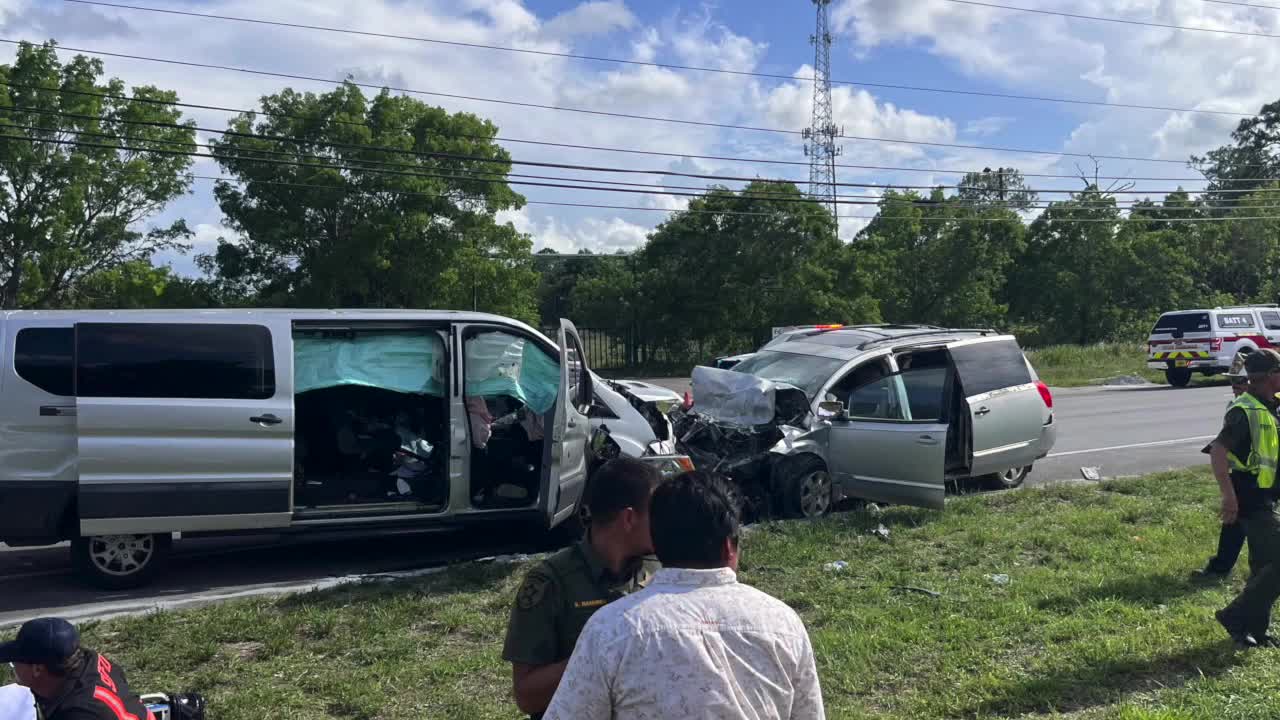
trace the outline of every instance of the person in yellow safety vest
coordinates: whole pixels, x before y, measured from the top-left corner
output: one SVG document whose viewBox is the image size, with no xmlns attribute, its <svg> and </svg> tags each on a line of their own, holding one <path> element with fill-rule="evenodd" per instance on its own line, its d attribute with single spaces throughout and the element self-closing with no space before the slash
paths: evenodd
<svg viewBox="0 0 1280 720">
<path fill-rule="evenodd" d="M 1192 573 L 1193 579 L 1203 581 L 1219 581 L 1229 577 L 1237 562 L 1246 540 L 1246 535 L 1242 524 L 1238 521 L 1230 523 L 1222 522 L 1216 554 L 1208 562 L 1205 567 Z M 1248 376 L 1244 368 L 1244 363 L 1248 354 L 1252 352 L 1252 348 L 1246 348 L 1235 354 L 1227 375 L 1234 398 L 1228 405 L 1228 411 L 1234 403 L 1248 388 Z M 1209 455 L 1213 446 L 1211 443 L 1201 451 Z"/>
<path fill-rule="evenodd" d="M 1280 385 L 1280 354 L 1271 349 L 1259 349 L 1245 359 L 1245 369 L 1249 377 L 1249 388 L 1235 400 L 1224 418 L 1224 426 L 1211 447 L 1211 464 L 1222 494 L 1222 517 L 1224 524 L 1240 520 L 1244 527 L 1250 548 L 1251 578 L 1241 593 L 1226 607 L 1216 613 L 1215 617 L 1239 647 L 1280 646 L 1268 633 L 1272 608 L 1280 594 L 1280 517 L 1277 513 L 1276 472 L 1280 456 L 1280 432 L 1275 413 Z"/>
</svg>

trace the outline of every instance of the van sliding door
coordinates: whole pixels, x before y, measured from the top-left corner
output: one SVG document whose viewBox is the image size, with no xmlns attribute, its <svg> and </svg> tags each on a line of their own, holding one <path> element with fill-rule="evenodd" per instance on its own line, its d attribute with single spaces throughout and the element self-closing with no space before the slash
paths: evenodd
<svg viewBox="0 0 1280 720">
<path fill-rule="evenodd" d="M 147 322 L 79 323 L 75 329 L 75 351 L 81 535 L 256 529 L 285 526 L 290 522 L 293 457 L 292 355 L 289 320 L 282 318 L 252 323 L 210 321 L 197 323 Z"/>
</svg>

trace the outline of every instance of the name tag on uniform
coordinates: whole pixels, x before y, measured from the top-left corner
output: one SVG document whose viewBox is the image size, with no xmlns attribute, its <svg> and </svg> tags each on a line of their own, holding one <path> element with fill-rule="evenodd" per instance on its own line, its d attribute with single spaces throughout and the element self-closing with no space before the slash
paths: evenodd
<svg viewBox="0 0 1280 720">
<path fill-rule="evenodd" d="M 606 605 L 608 601 L 604 599 L 598 599 L 596 600 L 591 600 L 575 602 L 575 608 L 591 608 L 600 607 Z"/>
</svg>

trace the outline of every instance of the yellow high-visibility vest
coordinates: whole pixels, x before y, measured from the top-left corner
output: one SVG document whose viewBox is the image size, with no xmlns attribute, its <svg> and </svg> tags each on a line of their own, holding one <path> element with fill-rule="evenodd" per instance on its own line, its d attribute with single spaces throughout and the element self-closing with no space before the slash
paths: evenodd
<svg viewBox="0 0 1280 720">
<path fill-rule="evenodd" d="M 1227 451 L 1231 469 L 1256 476 L 1258 487 L 1268 489 L 1274 486 L 1277 472 L 1277 464 L 1280 459 L 1280 431 L 1275 414 L 1251 393 L 1245 392 L 1231 404 L 1230 408 L 1239 408 L 1244 411 L 1249 422 L 1251 442 L 1251 449 L 1247 461 L 1241 461 L 1233 452 Z"/>
</svg>

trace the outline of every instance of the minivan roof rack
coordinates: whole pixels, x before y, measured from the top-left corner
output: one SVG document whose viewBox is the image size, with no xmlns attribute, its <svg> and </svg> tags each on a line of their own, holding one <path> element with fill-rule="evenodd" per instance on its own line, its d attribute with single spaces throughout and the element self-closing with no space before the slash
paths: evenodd
<svg viewBox="0 0 1280 720">
<path fill-rule="evenodd" d="M 1213 310 L 1249 309 L 1254 308 L 1280 308 L 1280 304 L 1272 303 L 1267 303 L 1263 304 L 1252 304 L 1240 305 L 1216 306 Z"/>
<path fill-rule="evenodd" d="M 977 334 L 982 335 L 997 334 L 994 329 L 972 328 L 944 328 L 932 327 L 921 331 L 894 335 L 887 335 L 865 341 L 856 348 L 860 350 L 864 350 L 881 343 L 931 335 L 954 333 L 959 334 Z"/>
</svg>

